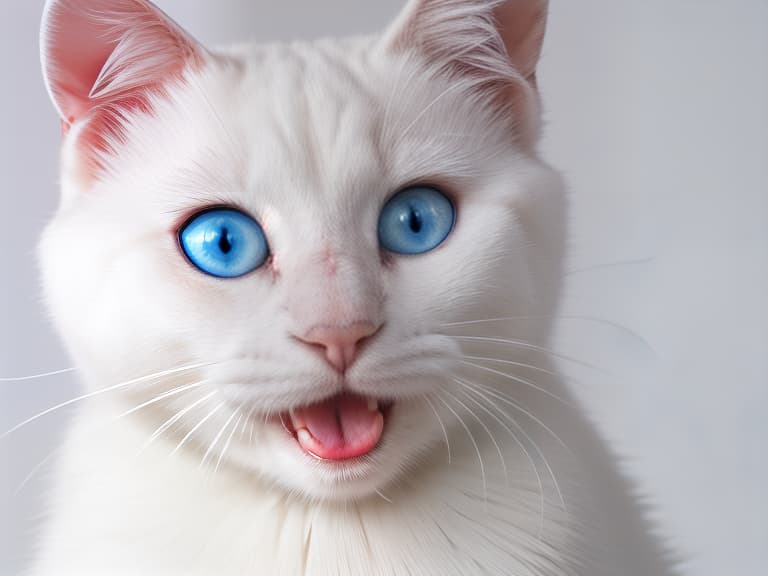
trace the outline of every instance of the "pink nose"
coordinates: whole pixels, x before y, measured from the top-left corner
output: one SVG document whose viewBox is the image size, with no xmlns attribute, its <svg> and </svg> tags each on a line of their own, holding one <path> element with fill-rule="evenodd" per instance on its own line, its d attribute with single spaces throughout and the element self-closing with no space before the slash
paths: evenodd
<svg viewBox="0 0 768 576">
<path fill-rule="evenodd" d="M 344 373 L 355 360 L 361 342 L 377 332 L 379 328 L 368 322 L 360 322 L 345 327 L 331 326 L 319 326 L 312 329 L 304 336 L 299 338 L 305 343 L 323 348 L 327 362 L 340 373 Z"/>
</svg>

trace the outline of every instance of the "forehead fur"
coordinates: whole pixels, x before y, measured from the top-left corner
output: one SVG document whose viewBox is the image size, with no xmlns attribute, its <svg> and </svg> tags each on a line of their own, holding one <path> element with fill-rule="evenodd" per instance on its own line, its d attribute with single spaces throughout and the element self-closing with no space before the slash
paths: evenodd
<svg viewBox="0 0 768 576">
<path fill-rule="evenodd" d="M 242 203 L 242 193 L 248 191 L 264 202 L 274 203 L 297 197 L 305 206 L 342 199 L 347 205 L 358 196 L 369 197 L 374 190 L 389 192 L 414 181 L 483 179 L 489 177 L 515 154 L 508 124 L 499 122 L 491 107 L 459 81 L 449 82 L 434 76 L 425 61 L 383 53 L 369 38 L 275 47 L 246 47 L 235 49 L 200 72 L 193 72 L 152 104 L 156 113 L 129 118 L 125 139 L 112 145 L 120 152 L 103 158 L 108 169 L 100 187 L 109 188 L 129 182 L 135 193 L 148 187 L 154 196 L 167 184 L 171 196 L 184 202 L 201 194 L 203 200 Z M 148 182 L 133 182 L 143 174 L 152 174 Z M 179 186 L 184 186 L 184 196 L 177 196 Z"/>
</svg>

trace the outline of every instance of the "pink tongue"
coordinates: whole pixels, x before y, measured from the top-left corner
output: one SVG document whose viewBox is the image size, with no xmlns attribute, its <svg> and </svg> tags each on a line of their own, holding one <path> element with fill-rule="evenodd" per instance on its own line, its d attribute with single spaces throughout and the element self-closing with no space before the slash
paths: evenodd
<svg viewBox="0 0 768 576">
<path fill-rule="evenodd" d="M 298 409 L 292 412 L 291 421 L 301 447 L 307 452 L 319 458 L 330 460 L 345 460 L 369 453 L 379 443 L 383 430 L 384 418 L 377 406 L 369 406 L 369 400 L 363 397 L 344 394 L 334 397 L 320 404 Z"/>
</svg>

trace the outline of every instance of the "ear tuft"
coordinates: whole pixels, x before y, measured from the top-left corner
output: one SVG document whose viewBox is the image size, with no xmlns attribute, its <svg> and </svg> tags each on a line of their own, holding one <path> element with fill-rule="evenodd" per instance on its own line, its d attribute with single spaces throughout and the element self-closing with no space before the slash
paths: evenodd
<svg viewBox="0 0 768 576">
<path fill-rule="evenodd" d="M 41 30 L 41 59 L 46 85 L 56 108 L 64 121 L 69 124 L 81 118 L 94 108 L 104 105 L 119 105 L 121 100 L 129 101 L 136 98 L 139 92 L 160 87 L 170 79 L 180 75 L 190 63 L 202 61 L 204 50 L 190 36 L 148 0 L 48 0 L 45 6 Z"/>
<path fill-rule="evenodd" d="M 549 0 L 411 0 L 384 38 L 386 47 L 396 52 L 416 53 L 441 74 L 468 79 L 475 88 L 490 98 L 499 110 L 514 114 L 522 137 L 528 139 L 535 137 L 535 114 L 531 109 L 537 105 L 535 74 L 543 43 Z"/>
<path fill-rule="evenodd" d="M 546 26 L 548 0 L 410 0 L 401 14 L 386 36 L 386 41 L 396 49 L 410 48 L 420 50 L 426 57 L 434 62 L 447 64 L 451 62 L 491 73 L 509 74 L 510 68 L 525 78 L 533 77 L 540 55 Z"/>
<path fill-rule="evenodd" d="M 535 75 L 537 65 L 540 58 L 545 35 L 548 10 L 548 0 L 507 0 L 498 4 L 494 11 L 494 19 L 497 24 L 499 34 L 504 44 L 506 53 L 513 67 L 527 79 L 532 79 Z"/>
</svg>

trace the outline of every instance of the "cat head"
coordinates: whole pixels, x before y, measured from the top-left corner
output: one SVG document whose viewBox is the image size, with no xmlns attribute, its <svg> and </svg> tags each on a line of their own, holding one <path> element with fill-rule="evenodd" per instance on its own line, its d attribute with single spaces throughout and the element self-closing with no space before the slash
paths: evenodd
<svg viewBox="0 0 768 576">
<path fill-rule="evenodd" d="M 376 37 L 208 50 L 147 0 L 48 0 L 42 31 L 42 70 L 64 128 L 61 207 L 45 233 L 40 249 L 45 288 L 52 314 L 87 384 L 123 406 L 143 406 L 127 417 L 145 421 L 147 430 L 221 465 L 235 467 L 310 497 L 358 499 L 397 479 L 444 440 L 440 412 L 449 431 L 460 426 L 462 384 L 469 341 L 450 328 L 477 319 L 551 314 L 558 296 L 564 213 L 561 180 L 535 154 L 540 116 L 535 77 L 545 26 L 547 1 L 412 0 L 386 32 Z M 547 335 L 548 321 L 528 322 L 522 335 L 514 327 L 485 325 L 483 335 L 539 341 Z M 521 349 L 503 349 L 506 358 L 521 357 Z"/>
</svg>

